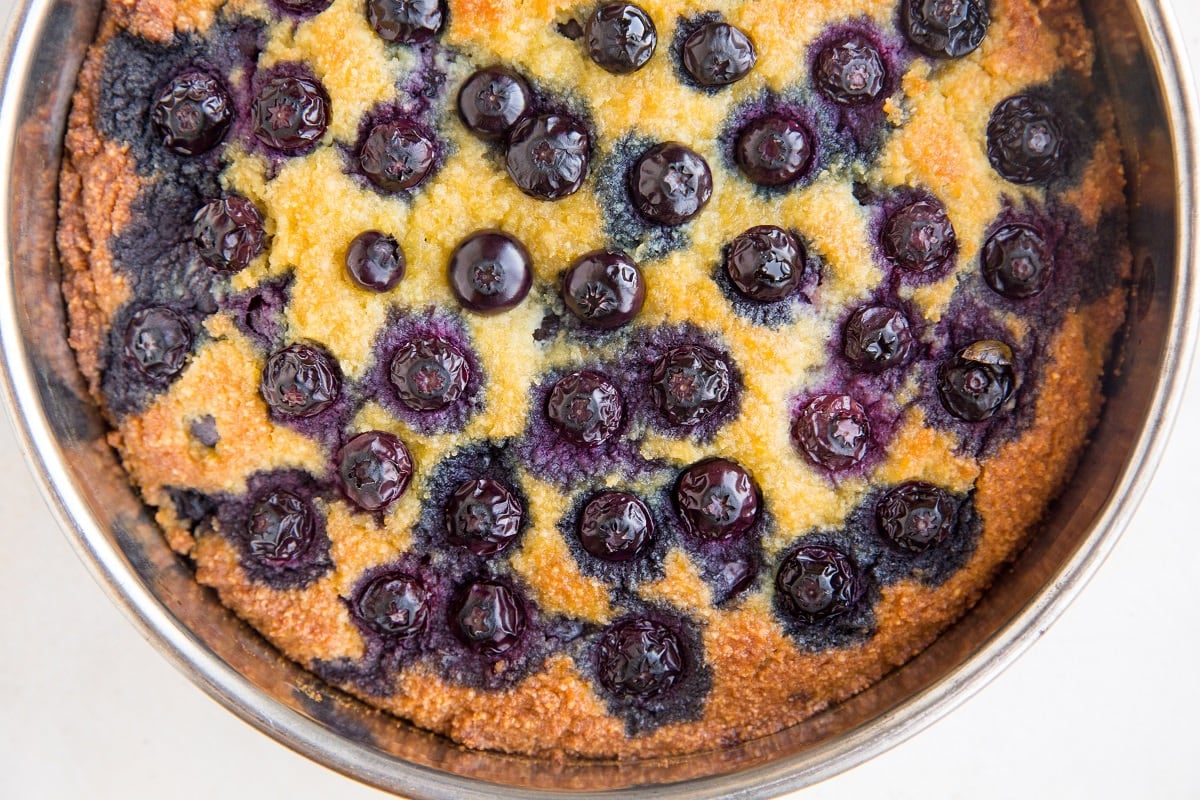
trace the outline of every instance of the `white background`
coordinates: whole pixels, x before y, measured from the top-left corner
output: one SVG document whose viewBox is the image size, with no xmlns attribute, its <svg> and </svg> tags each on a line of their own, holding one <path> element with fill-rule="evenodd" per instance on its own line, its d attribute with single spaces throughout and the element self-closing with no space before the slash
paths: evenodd
<svg viewBox="0 0 1200 800">
<path fill-rule="evenodd" d="M 930 800 L 941 798 L 1200 798 L 1200 669 L 1197 633 L 1200 629 L 1200 464 L 1200 378 L 1191 380 L 1184 410 L 1154 484 L 1116 550 L 1086 591 L 1037 645 L 985 690 L 931 729 L 861 767 L 799 794 L 806 800 L 859 797 Z M 181 676 L 142 639 L 101 592 L 72 551 L 40 498 L 6 419 L 0 426 L 0 514 L 6 521 L 0 531 L 0 799 L 178 798 L 384 799 L 384 795 L 307 761 L 236 719 Z M 1171 0 L 1192 51 L 1200 53 L 1200 5 L 1193 0 Z M 7 14 L 13 0 L 0 0 L 0 20 Z"/>
</svg>

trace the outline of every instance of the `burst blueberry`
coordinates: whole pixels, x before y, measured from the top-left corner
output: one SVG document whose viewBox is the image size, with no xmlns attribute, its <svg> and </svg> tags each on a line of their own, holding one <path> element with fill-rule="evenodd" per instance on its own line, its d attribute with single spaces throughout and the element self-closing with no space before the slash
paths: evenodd
<svg viewBox="0 0 1200 800">
<path fill-rule="evenodd" d="M 843 614 L 853 609 L 861 598 L 862 586 L 857 571 L 846 554 L 832 547 L 814 545 L 800 548 L 784 558 L 778 569 L 775 581 L 777 597 L 784 612 L 793 620 L 811 625 Z"/>
<path fill-rule="evenodd" d="M 824 394 L 813 397 L 798 414 L 793 424 L 792 435 L 799 447 L 816 465 L 835 471 L 845 470 L 859 463 L 866 455 L 871 443 L 871 426 L 865 409 L 850 396 L 841 394 Z"/>
<path fill-rule="evenodd" d="M 870 372 L 878 372 L 902 365 L 909 360 L 916 345 L 912 330 L 907 317 L 900 311 L 890 307 L 869 305 L 858 309 L 848 318 L 843 331 L 843 354 L 849 362 L 859 369 Z"/>
<path fill-rule="evenodd" d="M 1045 184 L 1065 174 L 1067 165 L 1068 146 L 1062 126 L 1056 114 L 1043 100 L 1027 95 L 1017 95 L 1000 102 L 993 111 L 987 127 L 987 153 L 993 168 L 1005 179 L 1018 185 Z"/>
<path fill-rule="evenodd" d="M 757 519 L 759 508 L 759 490 L 750 474 L 737 463 L 723 458 L 711 458 L 693 464 L 681 473 L 675 488 L 675 500 L 685 531 L 705 540 L 726 539 L 742 536 L 749 531 Z"/>
<path fill-rule="evenodd" d="M 501 231 L 483 230 L 472 234 L 460 243 L 452 254 L 449 269 L 449 277 L 451 288 L 459 302 L 467 309 L 484 314 L 500 313 L 518 305 L 528 293 L 532 284 L 532 268 L 530 253 L 519 240 Z"/>
<path fill-rule="evenodd" d="M 394 238 L 379 231 L 370 230 L 360 234 L 353 239 L 347 250 L 345 261 L 347 272 L 355 284 L 364 289 L 377 292 L 384 292 L 392 290 L 404 276 L 406 268 L 406 259 L 400 246 Z"/>
<path fill-rule="evenodd" d="M 588 19 L 586 27 L 587 46 L 589 55 L 596 64 L 607 71 L 616 74 L 626 74 L 636 71 L 646 64 L 653 55 L 657 44 L 657 34 L 653 21 L 643 9 L 631 3 L 615 2 L 599 6 Z"/>
<path fill-rule="evenodd" d="M 805 174 L 812 158 L 812 148 L 809 132 L 800 122 L 784 114 L 772 113 L 754 120 L 739 132 L 735 146 L 735 158 L 741 171 L 754 183 L 765 186 L 777 187 L 793 182 Z"/>
<path fill-rule="evenodd" d="M 579 191 L 588 173 L 590 153 L 590 138 L 586 127 L 576 118 L 563 114 L 550 114 L 525 118 L 515 126 L 510 135 L 505 157 L 507 172 L 516 185 L 526 194 L 542 200 L 558 200 Z"/>
<path fill-rule="evenodd" d="M 885 223 L 882 233 L 882 247 L 887 258 L 897 266 L 910 272 L 923 273 L 934 271 L 944 267 L 953 257 L 957 251 L 956 233 L 942 205 L 932 200 L 919 200 L 903 206 L 892 213 Z"/>
<path fill-rule="evenodd" d="M 730 369 L 725 359 L 707 348 L 693 345 L 682 345 L 669 350 L 656 361 L 650 379 L 651 389 L 656 405 L 669 422 L 675 425 L 695 426 L 722 407 L 728 398 L 731 384 Z"/>
<path fill-rule="evenodd" d="M 623 401 L 617 388 L 606 376 L 590 371 L 578 371 L 560 378 L 551 389 L 547 400 L 546 411 L 551 426 L 564 440 L 580 446 L 594 447 L 604 443 L 619 431 L 623 418 Z"/>
<path fill-rule="evenodd" d="M 178 313 L 167 307 L 148 307 L 139 310 L 131 317 L 126 327 L 123 340 L 125 358 L 143 375 L 154 380 L 169 380 L 182 371 L 191 352 L 193 341 L 191 325 Z"/>
<path fill-rule="evenodd" d="M 985 0 L 902 0 L 903 18 L 903 31 L 910 42 L 926 55 L 937 58 L 958 58 L 969 54 L 981 45 L 987 33 L 990 22 Z"/>
<path fill-rule="evenodd" d="M 323 138 L 329 123 L 329 98 L 321 84 L 313 78 L 283 75 L 271 78 L 260 88 L 251 108 L 251 122 L 253 135 L 262 144 L 291 155 L 297 155 L 312 149 Z"/>
<path fill-rule="evenodd" d="M 157 98 L 151 110 L 151 122 L 163 146 L 181 155 L 194 156 L 208 151 L 221 142 L 229 128 L 233 117 L 233 104 L 226 89 L 219 80 L 202 71 L 188 70 L 174 77 Z"/>
<path fill-rule="evenodd" d="M 261 394 L 273 413 L 288 418 L 306 418 L 314 416 L 332 406 L 339 396 L 341 388 L 341 376 L 335 360 L 323 350 L 304 344 L 294 344 L 271 355 L 263 368 L 260 383 Z"/>
<path fill-rule="evenodd" d="M 360 591 L 352 602 L 355 614 L 366 626 L 379 635 L 398 640 L 409 639 L 422 633 L 428 624 L 430 605 L 429 592 L 418 578 L 402 572 L 389 572 L 375 578 Z"/>
<path fill-rule="evenodd" d="M 876 506 L 876 516 L 880 531 L 889 541 L 903 549 L 919 553 L 925 551 L 947 539 L 953 530 L 957 508 L 953 500 L 945 490 L 928 483 L 915 481 L 902 484 L 891 489 L 881 497 Z"/>
<path fill-rule="evenodd" d="M 394 435 L 381 431 L 368 431 L 354 437 L 341 447 L 336 457 L 337 474 L 340 487 L 347 498 L 361 509 L 372 512 L 383 511 L 399 499 L 407 489 L 414 472 L 413 459 L 406 445 Z"/>
<path fill-rule="evenodd" d="M 1044 290 L 1052 275 L 1054 260 L 1050 247 L 1038 229 L 1031 226 L 1019 223 L 1006 225 L 995 231 L 986 241 L 981 258 L 982 275 L 988 286 L 1003 297 L 1016 300 L 1032 297 Z"/>
<path fill-rule="evenodd" d="M 513 590 L 502 584 L 482 580 L 471 583 L 461 591 L 454 605 L 453 618 L 457 635 L 472 649 L 487 656 L 500 656 L 518 643 L 527 626 L 527 616 L 521 601 Z"/>
<path fill-rule="evenodd" d="M 1015 387 L 1012 349 L 1001 341 L 983 340 L 970 345 L 942 363 L 938 368 L 937 390 L 943 406 L 953 415 L 968 422 L 980 422 L 993 417 L 1008 401 Z"/>
<path fill-rule="evenodd" d="M 620 491 L 606 491 L 597 495 L 588 502 L 581 514 L 578 533 L 581 544 L 588 553 L 603 560 L 613 562 L 626 562 L 643 553 L 652 542 L 654 527 L 651 515 L 645 504 L 636 496 Z"/>
<path fill-rule="evenodd" d="M 447 538 L 453 543 L 467 548 L 478 555 L 491 555 L 505 550 L 520 533 L 524 510 L 509 487 L 495 480 L 484 478 L 467 480 L 458 487 L 449 500 L 446 509 Z"/>
<path fill-rule="evenodd" d="M 419 44 L 430 40 L 440 31 L 444 23 L 445 13 L 441 0 L 368 0 L 366 7 L 367 20 L 376 33 L 387 42 L 401 44 Z"/>
<path fill-rule="evenodd" d="M 465 125 L 475 134 L 487 138 L 499 138 L 505 136 L 528 113 L 532 97 L 531 91 L 525 79 L 511 70 L 500 66 L 494 66 L 477 71 L 464 82 L 457 97 L 458 112 Z"/>
<path fill-rule="evenodd" d="M 265 245 L 264 223 L 258 209 L 251 201 L 239 196 L 230 196 L 209 201 L 196 212 L 193 221 L 194 240 L 201 258 L 208 265 L 221 272 L 234 273 L 243 269 L 262 253 Z"/>
<path fill-rule="evenodd" d="M 396 120 L 375 125 L 365 139 L 359 153 L 359 165 L 364 175 L 377 187 L 388 192 L 397 192 L 414 188 L 423 182 L 430 174 L 436 158 L 436 148 L 430 135 L 418 124 L 409 120 Z"/>
<path fill-rule="evenodd" d="M 683 644 L 676 633 L 662 623 L 646 618 L 634 618 L 614 624 L 602 633 L 595 646 L 595 661 L 597 677 L 601 685 L 609 692 L 625 699 L 644 700 L 661 696 L 683 678 L 685 661 Z"/>
<path fill-rule="evenodd" d="M 280 489 L 269 492 L 257 500 L 251 510 L 246 529 L 246 543 L 252 557 L 261 564 L 276 568 L 284 568 L 293 564 L 305 555 L 315 538 L 317 527 L 316 512 L 308 501 L 289 491 Z"/>
<path fill-rule="evenodd" d="M 765 225 L 751 228 L 736 237 L 730 245 L 725 260 L 725 270 L 736 290 L 748 299 L 762 303 L 778 301 L 792 295 L 799 286 L 805 270 L 805 251 L 798 239 L 787 231 L 776 226 Z"/>
<path fill-rule="evenodd" d="M 747 76 L 756 64 L 757 52 L 754 43 L 745 32 L 724 22 L 714 21 L 705 24 L 693 31 L 683 43 L 681 52 L 683 68 L 691 78 L 703 87 L 719 87 L 731 84 Z"/>
<path fill-rule="evenodd" d="M 711 171 L 706 161 L 696 152 L 677 142 L 666 142 L 650 148 L 638 159 L 630 173 L 630 190 L 633 203 L 640 214 L 652 222 L 664 225 L 679 225 L 689 220 L 705 207 L 712 195 L 713 183 Z"/>
<path fill-rule="evenodd" d="M 866 37 L 856 33 L 851 33 L 830 43 L 818 54 L 815 65 L 814 76 L 818 87 L 828 98 L 841 105 L 856 106 L 870 103 L 878 99 L 883 92 L 887 75 L 885 64 L 877 46 Z"/>
<path fill-rule="evenodd" d="M 404 342 L 393 356 L 389 369 L 389 379 L 401 403 L 411 410 L 420 412 L 441 410 L 455 403 L 466 389 L 471 373 L 470 366 L 462 352 L 454 344 L 440 337 L 430 336 Z"/>
</svg>

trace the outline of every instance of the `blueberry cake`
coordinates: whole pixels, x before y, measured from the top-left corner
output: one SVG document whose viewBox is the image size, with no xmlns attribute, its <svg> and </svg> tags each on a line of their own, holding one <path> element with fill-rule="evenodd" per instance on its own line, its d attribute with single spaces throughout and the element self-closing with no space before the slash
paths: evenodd
<svg viewBox="0 0 1200 800">
<path fill-rule="evenodd" d="M 974 603 L 1028 538 L 1074 467 L 1099 412 L 1106 357 L 1124 314 L 1128 268 L 1121 163 L 1110 104 L 1096 84 L 1093 42 L 1075 0 L 640 0 L 636 3 L 546 0 L 109 0 L 75 95 L 62 172 L 60 242 L 72 345 L 132 481 L 197 579 L 290 658 L 370 704 L 468 746 L 544 756 L 651 757 L 713 749 L 788 727 L 860 691 L 922 650 Z"/>
</svg>

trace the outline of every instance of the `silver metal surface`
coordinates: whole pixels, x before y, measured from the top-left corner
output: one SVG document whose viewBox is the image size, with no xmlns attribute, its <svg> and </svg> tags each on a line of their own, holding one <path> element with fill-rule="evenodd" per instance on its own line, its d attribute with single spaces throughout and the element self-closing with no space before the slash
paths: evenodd
<svg viewBox="0 0 1200 800">
<path fill-rule="evenodd" d="M 100 0 L 28 0 L 16 15 L 4 49 L 6 72 L 0 118 L 0 173 L 6 183 L 0 199 L 0 327 L 5 393 L 28 458 L 69 539 L 107 592 L 149 640 L 198 685 L 236 714 L 288 746 L 358 779 L 415 798 L 514 798 L 586 793 L 602 796 L 752 798 L 776 796 L 845 770 L 914 734 L 979 690 L 1036 639 L 1083 587 L 1116 543 L 1151 478 L 1178 408 L 1198 326 L 1196 120 L 1194 95 L 1174 26 L 1152 0 L 1096 0 L 1083 3 L 1097 31 L 1103 68 L 1118 103 L 1118 121 L 1126 156 L 1136 291 L 1103 418 L 1077 474 L 1034 543 L 974 610 L 917 658 L 862 694 L 802 725 L 719 753 L 644 762 L 550 762 L 465 750 L 378 713 L 327 687 L 280 656 L 198 585 L 173 555 L 133 494 L 104 438 L 104 427 L 84 393 L 65 339 L 59 271 L 53 248 L 58 163 L 69 98 L 82 54 L 92 35 Z"/>
</svg>

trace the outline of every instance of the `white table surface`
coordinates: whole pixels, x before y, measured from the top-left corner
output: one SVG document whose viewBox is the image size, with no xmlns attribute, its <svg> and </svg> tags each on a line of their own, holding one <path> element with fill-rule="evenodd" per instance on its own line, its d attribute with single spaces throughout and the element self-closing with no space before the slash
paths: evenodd
<svg viewBox="0 0 1200 800">
<path fill-rule="evenodd" d="M 1191 380 L 1184 410 L 1153 486 L 1114 553 L 1084 593 L 1037 645 L 982 692 L 936 725 L 873 761 L 796 795 L 808 800 L 868 797 L 923 800 L 939 798 L 1200 798 L 1197 721 L 1200 716 L 1200 600 L 1192 593 L 1200 584 L 1200 467 L 1200 373 Z M 258 798 L 380 800 L 386 796 L 318 766 L 245 725 L 198 690 L 152 649 L 104 596 L 71 549 L 39 496 L 7 420 L 0 424 L 0 512 L 6 520 L 0 534 L 0 798 L 45 800 L 160 797 L 181 800 Z M 1200 53 L 1200 5 L 1193 0 L 1171 0 L 1193 52 Z M 1 20 L 13 0 L 0 0 Z"/>
</svg>

